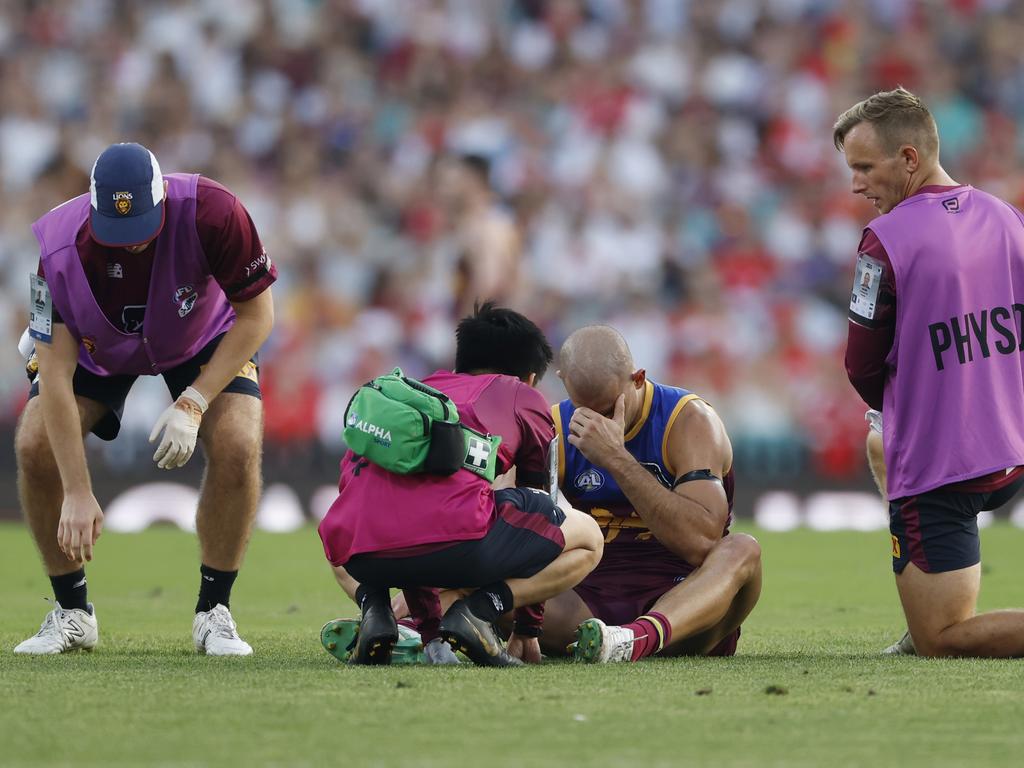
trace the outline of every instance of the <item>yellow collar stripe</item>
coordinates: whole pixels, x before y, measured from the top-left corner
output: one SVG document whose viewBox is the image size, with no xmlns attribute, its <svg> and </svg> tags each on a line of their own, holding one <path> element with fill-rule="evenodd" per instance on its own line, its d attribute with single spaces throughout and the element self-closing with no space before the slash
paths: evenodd
<svg viewBox="0 0 1024 768">
<path fill-rule="evenodd" d="M 632 439 L 641 431 L 647 420 L 653 403 L 654 387 L 653 383 L 649 380 L 645 382 L 645 392 L 641 415 L 637 422 L 623 438 L 627 442 Z"/>
</svg>

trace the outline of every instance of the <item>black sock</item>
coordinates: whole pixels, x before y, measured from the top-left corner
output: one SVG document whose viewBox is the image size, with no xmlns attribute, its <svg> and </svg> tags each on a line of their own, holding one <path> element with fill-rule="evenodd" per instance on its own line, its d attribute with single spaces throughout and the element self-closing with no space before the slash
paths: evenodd
<svg viewBox="0 0 1024 768">
<path fill-rule="evenodd" d="M 196 613 L 212 610 L 218 603 L 229 609 L 230 594 L 233 584 L 239 571 L 219 571 L 204 564 L 200 566 L 201 576 L 200 590 L 196 607 Z"/>
<path fill-rule="evenodd" d="M 514 606 L 513 596 L 507 582 L 501 581 L 479 588 L 466 598 L 467 604 L 473 614 L 492 623 L 496 622 L 499 616 L 511 610 Z"/>
<path fill-rule="evenodd" d="M 88 610 L 86 577 L 84 567 L 74 572 L 58 576 L 51 576 L 50 579 L 55 599 L 63 609 L 75 609 Z"/>
<path fill-rule="evenodd" d="M 357 588 L 355 598 L 360 611 L 363 612 L 367 598 L 375 602 L 382 602 L 389 603 L 390 594 L 388 589 L 368 586 L 364 584 L 360 584 Z"/>
</svg>

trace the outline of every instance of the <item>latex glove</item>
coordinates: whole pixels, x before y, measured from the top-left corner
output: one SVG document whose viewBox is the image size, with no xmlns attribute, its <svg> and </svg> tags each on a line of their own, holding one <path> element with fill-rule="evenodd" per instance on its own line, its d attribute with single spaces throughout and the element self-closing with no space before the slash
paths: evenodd
<svg viewBox="0 0 1024 768">
<path fill-rule="evenodd" d="M 865 419 L 869 424 L 869 429 L 881 435 L 883 431 L 882 412 L 871 409 L 870 408 L 865 414 Z"/>
<path fill-rule="evenodd" d="M 159 417 L 149 437 L 151 444 L 163 433 L 153 458 L 159 468 L 164 469 L 178 468 L 187 463 L 194 451 L 202 416 L 208 408 L 208 403 L 201 393 L 190 386 Z"/>
</svg>

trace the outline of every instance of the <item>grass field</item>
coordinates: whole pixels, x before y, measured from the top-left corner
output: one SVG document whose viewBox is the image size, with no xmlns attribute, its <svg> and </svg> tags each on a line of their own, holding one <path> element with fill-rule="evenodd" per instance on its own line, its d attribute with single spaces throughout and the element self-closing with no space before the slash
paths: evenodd
<svg viewBox="0 0 1024 768">
<path fill-rule="evenodd" d="M 0 581 L 3 585 L 3 620 L 0 624 L 0 765 L 57 765 L 438 766 L 637 765 L 792 766 L 948 766 L 1019 765 L 1023 749 L 1024 667 L 1013 661 L 933 661 L 876 655 L 903 630 L 889 566 L 887 533 L 760 533 L 766 564 L 765 594 L 745 628 L 739 655 L 733 659 L 653 660 L 634 665 L 586 666 L 556 663 L 525 669 L 349 668 L 336 662 L 318 646 L 318 629 L 326 619 L 354 612 L 331 579 L 313 529 L 290 535 L 256 534 L 233 598 L 234 617 L 257 652 L 250 659 L 202 659 L 191 650 L 190 627 L 197 578 L 194 537 L 164 528 L 137 535 L 105 535 L 88 574 L 100 622 L 101 644 L 94 653 L 42 658 L 14 657 L 9 649 L 37 628 L 46 610 L 49 591 L 24 527 L 0 525 Z M 982 533 L 986 566 L 982 608 L 1024 605 L 1024 531 L 999 525 Z"/>
</svg>

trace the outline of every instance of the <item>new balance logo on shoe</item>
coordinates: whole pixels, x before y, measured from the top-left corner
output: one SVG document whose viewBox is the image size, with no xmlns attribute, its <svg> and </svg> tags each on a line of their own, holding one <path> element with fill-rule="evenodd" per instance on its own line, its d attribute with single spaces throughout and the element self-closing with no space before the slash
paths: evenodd
<svg viewBox="0 0 1024 768">
<path fill-rule="evenodd" d="M 85 636 L 85 630 L 78 622 L 73 619 L 69 619 L 67 622 L 67 634 L 77 640 L 82 640 Z"/>
</svg>

